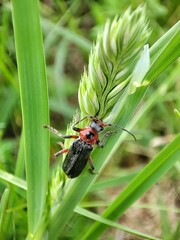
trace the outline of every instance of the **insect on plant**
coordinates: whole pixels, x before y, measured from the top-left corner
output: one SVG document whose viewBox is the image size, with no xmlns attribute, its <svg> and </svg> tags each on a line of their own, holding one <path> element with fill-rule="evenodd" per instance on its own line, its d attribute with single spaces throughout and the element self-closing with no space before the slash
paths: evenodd
<svg viewBox="0 0 180 240">
<path fill-rule="evenodd" d="M 63 170 L 68 177 L 71 178 L 75 178 L 79 176 L 85 167 L 88 161 L 89 161 L 90 167 L 90 172 L 94 174 L 94 165 L 92 160 L 90 156 L 90 154 L 93 149 L 93 145 L 95 144 L 99 147 L 103 148 L 104 145 L 107 138 L 111 135 L 116 133 L 116 131 L 107 131 L 104 135 L 104 136 L 101 142 L 99 139 L 99 133 L 104 130 L 105 127 L 113 126 L 117 128 L 121 128 L 122 130 L 127 132 L 132 135 L 136 141 L 136 137 L 130 132 L 126 129 L 117 125 L 113 124 L 105 124 L 102 120 L 98 119 L 98 117 L 89 116 L 85 116 L 85 117 L 78 121 L 73 124 L 72 129 L 80 134 L 78 135 L 80 136 L 74 135 L 63 135 L 60 133 L 55 129 L 50 126 L 46 125 L 42 127 L 49 129 L 51 132 L 64 139 L 73 138 L 75 139 L 69 149 L 64 149 L 54 154 L 55 158 L 61 155 L 62 154 L 67 153 L 67 154 L 64 161 L 62 166 Z M 85 128 L 80 128 L 76 127 L 77 124 L 81 122 L 85 119 L 87 119 L 87 118 L 91 119 L 89 126 L 83 127 Z"/>
</svg>

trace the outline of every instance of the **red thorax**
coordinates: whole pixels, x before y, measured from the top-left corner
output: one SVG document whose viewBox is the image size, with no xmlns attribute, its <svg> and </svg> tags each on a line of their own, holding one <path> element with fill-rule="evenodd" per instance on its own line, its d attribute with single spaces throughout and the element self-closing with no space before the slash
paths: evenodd
<svg viewBox="0 0 180 240">
<path fill-rule="evenodd" d="M 79 136 L 81 140 L 88 143 L 92 145 L 97 143 L 99 136 L 99 135 L 93 128 L 89 127 L 87 127 L 83 128 L 79 133 Z"/>
</svg>

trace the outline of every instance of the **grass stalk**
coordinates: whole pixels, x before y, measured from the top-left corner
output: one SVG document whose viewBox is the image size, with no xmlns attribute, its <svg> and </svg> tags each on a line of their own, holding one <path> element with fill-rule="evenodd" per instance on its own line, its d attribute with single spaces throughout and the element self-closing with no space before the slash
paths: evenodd
<svg viewBox="0 0 180 240">
<path fill-rule="evenodd" d="M 20 93 L 22 111 L 24 142 L 26 172 L 27 186 L 27 201 L 28 217 L 29 239 L 33 238 L 34 233 L 37 229 L 43 215 L 46 202 L 47 187 L 48 179 L 48 169 L 49 147 L 49 135 L 42 127 L 43 124 L 48 123 L 49 119 L 48 108 L 48 98 L 47 91 L 46 72 L 43 47 L 42 36 L 40 25 L 39 10 L 38 1 L 36 0 L 28 1 L 30 0 L 13 0 L 12 3 L 13 7 L 12 11 L 13 15 L 13 22 L 15 38 L 16 49 L 18 69 Z"/>
</svg>

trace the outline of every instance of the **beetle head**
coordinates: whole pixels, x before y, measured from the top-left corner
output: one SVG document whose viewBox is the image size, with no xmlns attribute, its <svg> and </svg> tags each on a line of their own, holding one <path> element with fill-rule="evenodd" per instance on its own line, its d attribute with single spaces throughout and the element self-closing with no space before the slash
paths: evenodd
<svg viewBox="0 0 180 240">
<path fill-rule="evenodd" d="M 95 131 L 99 132 L 103 131 L 105 125 L 104 124 L 101 120 L 94 118 L 90 123 L 90 127 L 94 129 Z"/>
</svg>

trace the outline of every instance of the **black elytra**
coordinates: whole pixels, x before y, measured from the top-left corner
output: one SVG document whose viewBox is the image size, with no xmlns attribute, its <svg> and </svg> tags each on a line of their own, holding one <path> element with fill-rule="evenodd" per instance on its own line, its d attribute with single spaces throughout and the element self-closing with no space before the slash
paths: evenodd
<svg viewBox="0 0 180 240">
<path fill-rule="evenodd" d="M 70 178 L 75 178 L 81 174 L 87 163 L 91 152 L 93 150 L 93 146 L 90 144 L 80 140 L 81 139 L 78 139 L 74 141 L 69 149 L 68 153 L 66 156 L 64 161 L 63 162 L 62 168 L 66 175 Z M 93 167 L 92 171 L 94 169 Z"/>
</svg>

